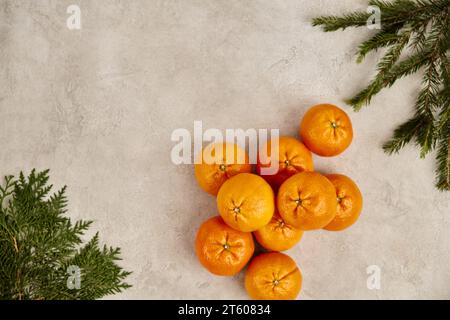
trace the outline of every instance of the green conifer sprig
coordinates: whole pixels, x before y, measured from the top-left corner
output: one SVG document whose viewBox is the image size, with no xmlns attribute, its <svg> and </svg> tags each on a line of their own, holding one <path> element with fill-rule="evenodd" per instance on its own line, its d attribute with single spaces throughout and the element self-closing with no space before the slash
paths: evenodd
<svg viewBox="0 0 450 320">
<path fill-rule="evenodd" d="M 65 216 L 67 201 L 64 188 L 49 197 L 53 185 L 48 185 L 49 171 L 37 172 L 33 170 L 27 177 L 21 172 L 17 180 L 12 176 L 5 177 L 5 184 L 0 187 L 0 299 L 16 299 L 20 300 L 31 299 L 47 300 L 76 299 L 97 299 L 110 294 L 118 293 L 130 286 L 123 281 L 129 274 L 116 264 L 120 254 L 120 248 L 105 247 L 100 248 L 98 233 L 90 241 L 83 245 L 82 237 L 93 222 L 80 220 L 72 224 L 71 220 Z M 72 276 L 78 277 L 71 268 L 79 268 L 79 284 Z"/>
<path fill-rule="evenodd" d="M 368 86 L 346 101 L 356 111 L 369 104 L 374 96 L 384 89 L 390 87 L 399 79 L 419 71 L 423 72 L 422 87 L 416 99 L 414 115 L 395 130 L 391 139 L 383 145 L 383 149 L 389 154 L 397 153 L 407 144 L 414 143 L 420 148 L 420 157 L 425 157 L 428 153 L 436 149 L 436 185 L 439 190 L 450 190 L 450 62 L 448 54 L 450 49 L 450 0 L 394 0 L 390 1 L 376 0 L 370 0 L 367 5 L 379 7 L 381 14 L 381 29 L 374 35 L 359 45 L 357 52 L 357 62 L 361 63 L 369 53 L 384 49 L 385 53 L 377 64 L 377 73 Z M 349 28 L 366 26 L 372 14 L 364 11 L 358 11 L 340 16 L 324 16 L 313 19 L 313 26 L 320 26 L 326 32 Z"/>
</svg>

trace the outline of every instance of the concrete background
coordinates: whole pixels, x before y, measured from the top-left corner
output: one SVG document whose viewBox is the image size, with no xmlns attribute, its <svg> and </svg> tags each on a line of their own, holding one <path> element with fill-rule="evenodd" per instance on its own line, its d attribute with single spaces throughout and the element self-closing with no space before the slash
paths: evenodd
<svg viewBox="0 0 450 320">
<path fill-rule="evenodd" d="M 57 186 L 68 185 L 71 217 L 96 220 L 92 230 L 100 230 L 102 241 L 123 248 L 123 266 L 134 273 L 128 278 L 133 287 L 113 299 L 189 298 L 194 299 L 246 299 L 242 274 L 232 278 L 213 277 L 199 265 L 194 254 L 193 243 L 197 227 L 207 218 L 216 214 L 215 200 L 197 187 L 192 166 L 176 166 L 170 161 L 171 133 L 176 127 L 192 130 L 194 120 L 202 120 L 205 128 L 280 128 L 282 134 L 295 135 L 300 118 L 310 105 L 322 102 L 336 103 L 349 112 L 354 124 L 355 138 L 351 147 L 341 156 L 329 159 L 315 158 L 316 167 L 321 171 L 346 173 L 358 183 L 364 195 L 364 210 L 359 222 L 346 232 L 332 233 L 321 231 L 307 233 L 298 247 L 287 252 L 299 263 L 304 279 L 301 299 L 405 299 L 450 298 L 450 193 L 438 193 L 433 186 L 434 156 L 421 160 L 416 149 L 409 145 L 397 156 L 387 157 L 380 148 L 395 127 L 409 116 L 420 84 L 418 75 L 402 80 L 375 98 L 371 106 L 358 113 L 353 112 L 341 102 L 364 86 L 373 75 L 375 62 L 381 53 L 370 55 L 365 63 L 357 65 L 354 58 L 355 48 L 371 31 L 365 29 L 326 34 L 310 26 L 311 18 L 320 14 L 342 13 L 365 8 L 365 0 L 294 0 L 261 1 L 247 0 L 156 0 L 152 1 L 104 0 L 87 1 L 45 0 L 38 1 L 0 0 L 0 175 L 14 174 L 22 170 L 51 168 L 51 181 Z M 68 30 L 66 7 L 77 3 L 81 8 L 82 30 Z M 381 290 L 368 290 L 366 267 L 377 264 L 381 271 Z"/>
</svg>

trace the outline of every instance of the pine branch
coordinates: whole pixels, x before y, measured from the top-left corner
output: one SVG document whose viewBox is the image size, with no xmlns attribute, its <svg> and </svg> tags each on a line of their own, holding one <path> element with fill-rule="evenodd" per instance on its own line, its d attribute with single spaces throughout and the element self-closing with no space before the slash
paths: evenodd
<svg viewBox="0 0 450 320">
<path fill-rule="evenodd" d="M 353 13 L 347 14 L 343 16 L 326 16 L 320 17 L 313 19 L 312 26 L 322 26 L 323 31 L 327 32 L 334 31 L 341 29 L 343 30 L 349 27 L 353 27 L 364 26 L 367 24 L 367 20 L 370 18 L 371 14 L 364 12 L 357 12 Z"/>
<path fill-rule="evenodd" d="M 413 117 L 415 118 L 410 119 L 401 125 L 395 130 L 392 138 L 387 142 L 383 146 L 384 151 L 390 154 L 397 153 L 405 146 L 413 140 L 422 124 L 422 120 L 417 117 Z"/>
<path fill-rule="evenodd" d="M 440 94 L 442 107 L 438 117 L 439 119 L 437 127 L 437 136 L 439 137 L 437 142 L 436 173 L 437 188 L 442 191 L 450 191 L 450 61 L 447 59 L 443 59 L 442 64 L 442 75 L 444 86 Z"/>
<path fill-rule="evenodd" d="M 357 62 L 360 63 L 363 61 L 367 54 L 373 51 L 377 51 L 378 49 L 386 47 L 394 44 L 399 41 L 399 36 L 397 33 L 401 26 L 402 25 L 397 25 L 393 28 L 390 28 L 382 30 L 375 35 L 371 38 L 365 41 L 359 46 L 358 51 Z"/>
<path fill-rule="evenodd" d="M 428 62 L 429 56 L 429 52 L 419 52 L 414 54 L 395 65 L 391 69 L 386 75 L 383 81 L 383 88 L 390 87 L 399 79 L 417 72 L 420 69 L 425 66 Z"/>
<path fill-rule="evenodd" d="M 416 103 L 417 113 L 421 118 L 421 125 L 416 133 L 416 139 L 421 148 L 420 156 L 423 158 L 429 152 L 434 149 L 436 140 L 434 123 L 435 125 L 434 113 L 438 106 L 438 100 L 437 96 L 441 84 L 438 71 L 434 61 L 428 67 L 424 77 L 424 87 L 420 92 Z"/>
<path fill-rule="evenodd" d="M 420 156 L 424 157 L 437 147 L 437 187 L 441 190 L 448 190 L 449 156 L 449 138 L 448 134 L 450 123 L 450 65 L 447 55 L 450 49 L 450 0 L 395 0 L 391 1 L 377 0 L 369 0 L 368 4 L 380 7 L 382 30 L 359 45 L 357 61 L 361 62 L 368 53 L 386 47 L 386 52 L 377 65 L 377 74 L 367 87 L 345 102 L 354 107 L 355 111 L 361 110 L 362 106 L 370 104 L 372 98 L 383 89 L 392 86 L 398 79 L 423 70 L 422 87 L 416 100 L 414 116 L 402 124 L 395 130 L 391 139 L 383 145 L 383 149 L 389 154 L 396 153 L 409 143 L 415 143 L 420 149 Z M 313 20 L 313 25 L 321 25 L 325 31 L 333 31 L 351 26 L 359 27 L 366 24 L 356 18 L 363 18 L 362 13 L 359 11 L 342 16 L 322 17 Z M 409 53 L 405 58 L 400 59 L 403 53 Z"/>
<path fill-rule="evenodd" d="M 130 286 L 123 281 L 129 274 L 116 264 L 120 253 L 119 248 L 100 249 L 98 234 L 84 246 L 81 238 L 93 222 L 80 220 L 72 224 L 71 220 L 65 216 L 67 201 L 64 188 L 48 197 L 52 187 L 48 185 L 49 176 L 47 171 L 37 173 L 34 169 L 27 178 L 21 172 L 17 181 L 7 176 L 5 187 L 0 187 L 0 299 L 96 299 L 106 295 L 120 292 Z M 71 266 L 79 267 L 81 288 L 72 288 L 67 284 L 71 274 L 67 272 Z M 9 202 L 4 201 L 6 197 L 10 198 Z"/>
<path fill-rule="evenodd" d="M 385 82 L 386 76 L 398 60 L 403 50 L 408 43 L 411 35 L 411 30 L 406 28 L 398 37 L 398 39 L 395 44 L 390 47 L 390 48 L 380 61 L 377 66 L 377 70 L 378 72 L 376 76 L 369 85 L 369 86 L 360 92 L 352 98 L 346 101 L 350 105 L 357 111 L 361 109 L 365 105 L 369 104 L 373 96 L 380 92 L 385 86 L 386 80 Z"/>
<path fill-rule="evenodd" d="M 440 136 L 438 143 L 437 141 L 438 147 L 436 160 L 437 160 L 436 176 L 437 184 L 437 188 L 442 191 L 450 191 L 450 118 L 448 115 L 450 112 L 450 105 L 447 105 L 446 113 L 448 113 L 446 117 L 447 121 L 441 125 L 442 130 Z"/>
<path fill-rule="evenodd" d="M 367 5 L 378 7 L 382 11 L 381 20 L 381 24 L 386 28 L 406 22 L 412 22 L 421 24 L 435 15 L 447 9 L 448 5 L 448 0 L 430 0 L 426 1 L 422 0 L 402 0 L 388 1 L 370 0 Z M 357 27 L 366 26 L 372 14 L 364 11 L 357 11 L 339 16 L 333 15 L 317 17 L 312 20 L 312 26 L 321 26 L 323 31 L 328 32 L 336 31 L 340 29 L 343 30 L 350 27 Z"/>
</svg>

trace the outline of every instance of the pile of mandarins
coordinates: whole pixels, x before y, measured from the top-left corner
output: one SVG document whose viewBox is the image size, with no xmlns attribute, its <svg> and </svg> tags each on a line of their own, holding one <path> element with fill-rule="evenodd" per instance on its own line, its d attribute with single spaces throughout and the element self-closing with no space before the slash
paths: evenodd
<svg viewBox="0 0 450 320">
<path fill-rule="evenodd" d="M 351 143 L 353 136 L 352 124 L 347 114 L 338 107 L 328 104 L 320 104 L 309 109 L 301 122 L 299 132 L 302 142 L 292 137 L 279 137 L 279 157 L 272 157 L 279 161 L 278 171 L 272 175 L 262 175 L 262 168 L 271 166 L 271 140 L 264 147 L 267 152 L 260 152 L 256 169 L 257 174 L 253 174 L 246 152 L 233 143 L 213 143 L 201 151 L 202 161 L 195 165 L 195 176 L 201 188 L 211 194 L 217 196 L 217 205 L 220 216 L 213 217 L 203 223 L 197 233 L 195 247 L 198 258 L 202 265 L 214 275 L 230 276 L 239 273 L 251 259 L 245 275 L 245 287 L 250 297 L 257 299 L 295 299 L 301 290 L 302 278 L 301 272 L 293 259 L 280 252 L 291 248 L 301 240 L 304 231 L 322 229 L 337 231 L 345 229 L 352 225 L 358 218 L 362 209 L 362 196 L 356 184 L 349 178 L 340 174 L 323 175 L 314 171 L 313 161 L 311 151 L 318 155 L 328 157 L 335 156 L 343 152 Z M 269 252 L 253 257 L 255 247 L 253 236 L 260 245 Z M 234 159 L 244 158 L 243 163 L 230 161 L 230 156 Z M 214 161 L 203 161 L 207 155 Z M 265 154 L 268 159 L 262 159 L 260 154 Z"/>
</svg>

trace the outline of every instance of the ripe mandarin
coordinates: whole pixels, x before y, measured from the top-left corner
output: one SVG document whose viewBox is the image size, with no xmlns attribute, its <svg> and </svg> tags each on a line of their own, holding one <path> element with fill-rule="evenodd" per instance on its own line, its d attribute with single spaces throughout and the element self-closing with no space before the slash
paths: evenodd
<svg viewBox="0 0 450 320">
<path fill-rule="evenodd" d="M 297 173 L 305 171 L 313 171 L 314 169 L 313 161 L 311 152 L 307 149 L 303 143 L 292 137 L 283 136 L 279 138 L 278 149 L 279 150 L 278 155 L 272 157 L 272 140 L 268 141 L 262 148 L 259 154 L 257 166 L 257 173 L 261 175 L 275 190 L 278 190 L 282 183 L 291 176 Z M 275 174 L 269 175 L 262 174 L 261 170 L 272 166 L 274 160 L 278 162 L 278 170 Z"/>
<path fill-rule="evenodd" d="M 251 233 L 246 233 L 235 230 L 226 225 L 221 217 L 216 216 L 205 221 L 200 227 L 197 234 L 195 244 L 196 253 L 199 260 L 204 267 L 212 273 L 217 275 L 228 276 L 234 275 L 241 271 L 251 258 L 254 252 L 254 242 Z"/>
<path fill-rule="evenodd" d="M 201 188 L 209 194 L 216 195 L 224 182 L 231 177 L 244 172 L 251 172 L 251 166 L 246 152 L 235 144 L 225 143 L 212 143 L 203 149 L 198 160 L 199 163 L 195 164 L 195 176 Z"/>
<path fill-rule="evenodd" d="M 289 224 L 302 230 L 309 230 L 320 229 L 324 227 L 332 221 L 336 214 L 337 204 L 335 189 L 332 183 L 324 176 L 316 172 L 303 172 L 295 175 L 286 180 L 281 186 L 277 196 L 277 204 L 278 210 L 282 218 Z"/>
<path fill-rule="evenodd" d="M 292 300 L 296 298 L 301 290 L 302 280 L 302 275 L 297 265 L 293 259 L 283 253 L 273 252 L 271 253 L 265 253 L 253 258 L 245 274 L 245 287 L 250 297 L 259 300 Z"/>
<path fill-rule="evenodd" d="M 363 202 L 362 195 L 357 185 L 347 176 L 339 174 L 330 174 L 325 176 L 327 177 L 335 187 L 337 200 L 337 212 L 335 218 L 328 224 L 323 228 L 330 231 L 339 231 L 348 228 L 356 222 L 362 210 Z"/>
<path fill-rule="evenodd" d="M 319 155 L 328 157 L 337 155 L 341 153 L 350 145 L 353 138 L 353 131 L 351 121 L 347 114 L 341 109 L 334 105 L 328 104 L 321 104 L 312 107 L 307 111 L 301 122 L 299 133 L 302 140 L 309 150 Z"/>
<path fill-rule="evenodd" d="M 262 178 L 254 174 L 245 173 L 241 173 L 227 180 L 221 187 L 217 196 L 217 204 L 219 213 L 227 224 L 234 229 L 246 232 L 251 232 L 259 229 L 268 223 L 271 219 L 275 210 L 274 199 L 274 192 L 268 183 Z"/>
</svg>

